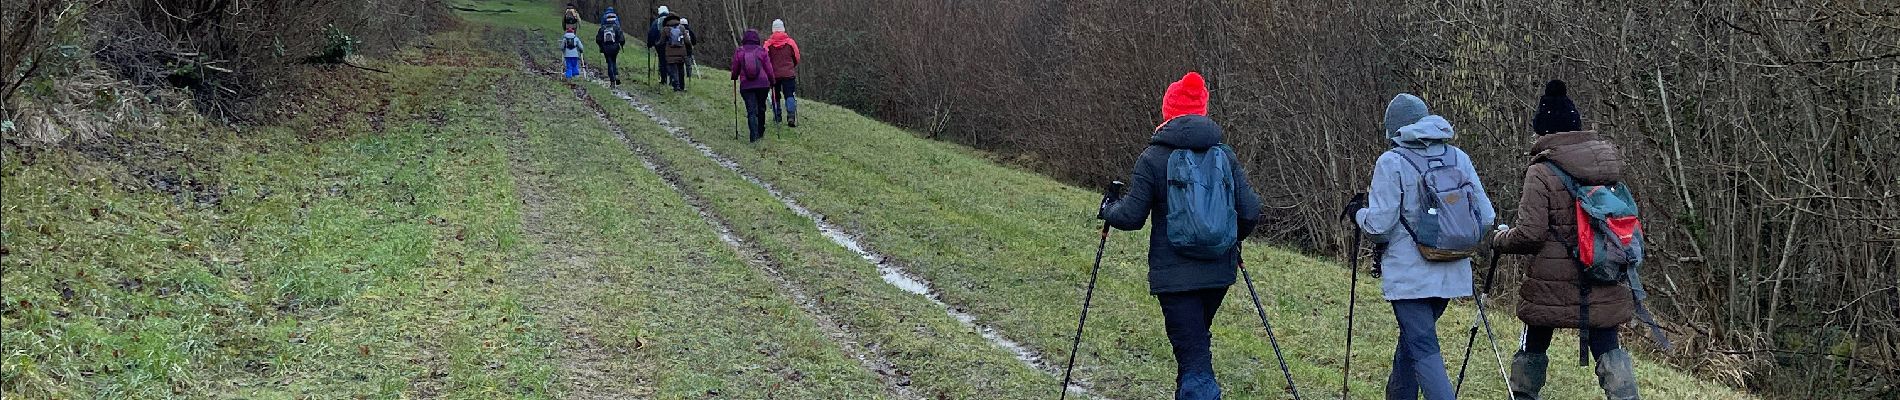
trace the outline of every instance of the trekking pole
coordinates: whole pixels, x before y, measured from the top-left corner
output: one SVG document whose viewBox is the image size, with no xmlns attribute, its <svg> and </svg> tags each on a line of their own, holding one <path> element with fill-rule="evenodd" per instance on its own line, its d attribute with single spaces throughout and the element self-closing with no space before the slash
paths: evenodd
<svg viewBox="0 0 1900 400">
<path fill-rule="evenodd" d="M 1075 362 L 1076 354 L 1079 350 L 1079 345 L 1096 281 L 1105 250 L 1106 241 L 1110 231 L 1110 226 L 1105 219 L 1100 231 L 1100 240 L 1094 264 L 1090 271 L 1090 276 L 1085 292 L 1085 296 L 1072 346 L 1064 372 L 1060 392 L 1059 399 L 1065 399 L 1071 382 L 1071 375 Z M 1103 212 L 1113 198 L 1118 197 L 1124 184 L 1120 181 L 1112 181 L 1102 201 L 1101 208 L 1098 212 Z"/>
<path fill-rule="evenodd" d="M 1474 296 L 1478 317 L 1469 331 L 1466 348 L 1459 370 L 1454 395 L 1461 394 L 1471 351 L 1475 344 L 1475 338 L 1480 327 L 1482 325 L 1508 389 L 1511 385 L 1509 374 L 1505 369 L 1501 354 L 1497 345 L 1494 333 L 1489 325 L 1485 307 L 1484 299 L 1490 290 L 1494 281 L 1498 263 L 1498 255 L 1494 249 L 1490 256 L 1489 265 L 1480 292 Z"/>
<path fill-rule="evenodd" d="M 738 81 L 733 79 L 733 107 L 735 111 L 733 123 L 733 132 L 735 140 L 739 140 L 739 135 L 738 118 L 739 120 L 738 100 L 740 93 L 738 87 Z"/>
<path fill-rule="evenodd" d="M 1302 399 L 1293 380 L 1292 375 L 1277 343 L 1277 339 L 1271 328 L 1270 323 L 1257 293 L 1251 281 L 1250 274 L 1245 268 L 1244 252 L 1240 252 L 1240 246 L 1236 243 L 1237 260 L 1238 268 L 1251 296 L 1253 303 L 1267 333 L 1270 343 L 1287 383 L 1284 389 L 1292 394 L 1295 400 Z"/>
<path fill-rule="evenodd" d="M 1346 356 L 1342 370 L 1341 399 L 1350 398 L 1349 393 L 1350 369 L 1352 358 L 1353 328 L 1356 306 L 1357 280 L 1358 280 L 1357 269 L 1359 262 L 1358 252 L 1361 245 L 1362 231 L 1355 225 L 1353 229 L 1354 233 L 1349 252 L 1350 258 L 1350 280 L 1346 344 L 1345 348 Z"/>
</svg>

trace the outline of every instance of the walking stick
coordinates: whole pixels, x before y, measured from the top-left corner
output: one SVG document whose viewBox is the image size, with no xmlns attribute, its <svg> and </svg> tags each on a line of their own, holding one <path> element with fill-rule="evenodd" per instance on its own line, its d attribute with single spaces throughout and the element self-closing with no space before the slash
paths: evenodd
<svg viewBox="0 0 1900 400">
<path fill-rule="evenodd" d="M 733 132 L 735 140 L 739 140 L 739 130 L 738 123 L 739 117 L 738 102 L 740 94 L 738 86 L 738 82 L 736 79 L 732 81 L 733 83 L 733 107 L 735 111 L 733 123 Z"/>
<path fill-rule="evenodd" d="M 1480 292 L 1474 296 L 1476 306 L 1479 318 L 1469 330 L 1466 348 L 1459 370 L 1454 395 L 1461 394 L 1467 366 L 1478 330 L 1482 325 L 1508 389 L 1511 384 L 1509 374 L 1505 367 L 1491 327 L 1488 323 L 1484 299 L 1491 289 L 1498 263 L 1498 256 L 1494 249 L 1490 257 L 1488 269 Z"/>
<path fill-rule="evenodd" d="M 1240 248 L 1236 243 L 1237 263 L 1240 272 L 1251 296 L 1253 303 L 1267 333 L 1269 340 L 1286 381 L 1286 385 L 1284 389 L 1292 394 L 1295 400 L 1302 399 L 1293 380 L 1292 375 L 1277 343 L 1277 339 L 1273 331 L 1258 295 L 1252 283 L 1249 272 L 1245 269 L 1244 252 L 1239 252 Z"/>
<path fill-rule="evenodd" d="M 1105 219 L 1100 231 L 1100 240 L 1094 264 L 1090 271 L 1090 276 L 1085 293 L 1085 297 L 1068 360 L 1063 375 L 1059 399 L 1066 399 L 1074 365 L 1076 354 L 1079 350 L 1079 344 L 1085 323 L 1094 288 L 1105 249 L 1106 241 L 1110 231 L 1110 226 Z M 1111 200 L 1118 197 L 1124 184 L 1120 181 L 1112 181 L 1104 197 L 1099 212 L 1105 212 L 1105 208 L 1110 204 Z"/>
<path fill-rule="evenodd" d="M 1350 280 L 1348 312 L 1347 320 L 1348 324 L 1345 350 L 1346 356 L 1342 371 L 1341 398 L 1350 398 L 1349 393 L 1350 370 L 1353 338 L 1352 333 L 1356 307 L 1357 282 L 1358 278 L 1357 269 L 1359 262 L 1358 252 L 1361 245 L 1362 231 L 1355 225 L 1353 229 L 1354 233 L 1350 251 Z"/>
</svg>

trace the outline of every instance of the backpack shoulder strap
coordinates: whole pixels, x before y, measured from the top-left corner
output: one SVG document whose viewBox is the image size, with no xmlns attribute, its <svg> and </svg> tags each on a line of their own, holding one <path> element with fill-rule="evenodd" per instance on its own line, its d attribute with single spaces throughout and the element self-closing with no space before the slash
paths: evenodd
<svg viewBox="0 0 1900 400">
<path fill-rule="evenodd" d="M 1637 298 L 1632 290 L 1633 303 L 1635 307 L 1635 314 L 1640 321 L 1649 327 L 1653 338 L 1663 350 L 1671 350 L 1671 343 L 1658 323 L 1651 312 L 1647 308 L 1641 298 Z"/>
<path fill-rule="evenodd" d="M 1553 172 L 1554 175 L 1557 176 L 1565 187 L 1567 191 L 1571 192 L 1572 196 L 1577 198 L 1581 198 L 1581 187 L 1574 177 L 1569 174 L 1562 168 L 1552 161 L 1543 161 L 1542 163 Z"/>
<path fill-rule="evenodd" d="M 1412 151 L 1398 147 L 1394 147 L 1386 152 L 1397 154 L 1411 166 L 1415 171 L 1422 175 L 1425 171 L 1423 157 Z"/>
</svg>

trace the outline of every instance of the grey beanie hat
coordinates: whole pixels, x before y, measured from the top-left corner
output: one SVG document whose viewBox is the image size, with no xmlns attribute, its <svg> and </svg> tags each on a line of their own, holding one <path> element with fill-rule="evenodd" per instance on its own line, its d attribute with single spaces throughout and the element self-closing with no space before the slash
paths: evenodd
<svg viewBox="0 0 1900 400">
<path fill-rule="evenodd" d="M 1427 105 L 1418 97 L 1408 93 L 1401 93 L 1394 97 L 1386 107 L 1383 124 L 1384 133 L 1388 139 L 1396 137 L 1398 129 L 1416 122 L 1425 117 L 1430 115 Z"/>
</svg>

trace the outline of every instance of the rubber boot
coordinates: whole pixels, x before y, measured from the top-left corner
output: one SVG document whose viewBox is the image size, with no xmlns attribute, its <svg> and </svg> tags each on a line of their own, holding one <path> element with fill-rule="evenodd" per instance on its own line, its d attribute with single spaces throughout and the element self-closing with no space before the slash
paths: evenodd
<svg viewBox="0 0 1900 400">
<path fill-rule="evenodd" d="M 1638 393 L 1631 355 L 1625 350 L 1619 348 L 1598 356 L 1595 371 L 1607 397 L 1612 400 L 1640 400 Z"/>
<path fill-rule="evenodd" d="M 1546 372 L 1549 360 L 1547 355 L 1540 353 L 1529 353 L 1521 350 L 1512 357 L 1511 370 L 1511 391 L 1513 400 L 1541 400 L 1541 388 L 1546 384 Z"/>
</svg>

